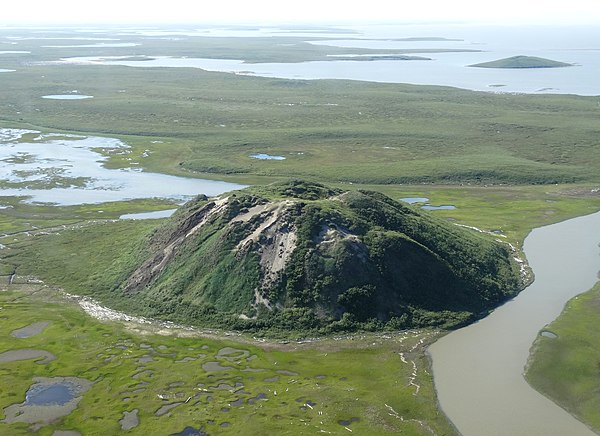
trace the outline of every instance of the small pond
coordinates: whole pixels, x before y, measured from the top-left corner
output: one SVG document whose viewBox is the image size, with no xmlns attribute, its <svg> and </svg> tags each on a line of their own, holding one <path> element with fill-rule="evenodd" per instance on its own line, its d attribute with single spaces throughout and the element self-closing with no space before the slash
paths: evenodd
<svg viewBox="0 0 600 436">
<path fill-rule="evenodd" d="M 135 409 L 130 412 L 126 411 L 123 412 L 123 418 L 119 421 L 120 427 L 121 425 L 121 430 L 125 431 L 129 430 L 138 426 L 140 422 L 138 415 L 139 409 Z"/>
<path fill-rule="evenodd" d="M 202 363 L 202 367 L 205 371 L 210 372 L 216 372 L 225 371 L 233 369 L 233 367 L 227 366 L 221 366 L 219 362 L 207 362 L 203 364 Z"/>
<path fill-rule="evenodd" d="M 184 428 L 184 430 L 180 432 L 171 434 L 170 436 L 207 436 L 208 434 L 209 433 L 205 433 L 202 429 L 197 429 L 187 426 L 189 427 Z"/>
<path fill-rule="evenodd" d="M 79 100 L 90 99 L 94 96 L 75 94 L 61 94 L 59 95 L 48 95 L 42 96 L 43 99 L 62 100 Z"/>
<path fill-rule="evenodd" d="M 441 205 L 437 206 L 428 204 L 421 206 L 421 209 L 428 210 L 453 210 L 457 208 L 453 205 Z"/>
<path fill-rule="evenodd" d="M 167 218 L 171 216 L 177 209 L 168 209 L 164 210 L 150 212 L 134 213 L 121 215 L 119 218 L 122 219 L 131 219 L 135 220 L 148 219 L 154 219 Z"/>
<path fill-rule="evenodd" d="M 55 355 L 45 350 L 31 349 L 20 349 L 16 350 L 10 350 L 0 353 L 0 363 L 7 363 L 35 359 L 37 364 L 46 364 L 56 359 Z"/>
<path fill-rule="evenodd" d="M 49 324 L 46 320 L 41 322 L 37 322 L 11 332 L 11 336 L 22 339 L 32 337 L 42 332 Z"/>
<path fill-rule="evenodd" d="M 9 423 L 16 422 L 36 423 L 43 422 L 48 423 L 53 421 L 72 412 L 76 408 L 84 393 L 88 391 L 92 386 L 92 382 L 85 379 L 74 377 L 56 377 L 52 378 L 36 377 L 27 392 L 23 403 L 10 405 L 3 410 L 6 417 L 5 422 Z"/>
<path fill-rule="evenodd" d="M 259 154 L 254 154 L 249 157 L 251 157 L 256 159 L 265 160 L 285 160 L 286 158 L 282 156 L 272 155 L 261 153 L 257 153 Z"/>
<path fill-rule="evenodd" d="M 59 405 L 63 405 L 71 401 L 75 395 L 71 386 L 67 382 L 62 384 L 46 385 L 33 385 L 29 390 L 26 395 L 25 405 L 30 406 L 34 405 L 43 406 L 56 404 Z"/>
<path fill-rule="evenodd" d="M 400 198 L 400 201 L 411 204 L 418 203 L 425 203 L 429 201 L 429 198 L 421 197 L 407 197 L 405 198 Z"/>
</svg>

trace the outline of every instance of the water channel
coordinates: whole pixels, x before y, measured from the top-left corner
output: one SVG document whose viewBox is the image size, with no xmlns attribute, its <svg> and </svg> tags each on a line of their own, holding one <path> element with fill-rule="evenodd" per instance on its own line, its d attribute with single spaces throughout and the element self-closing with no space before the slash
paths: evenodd
<svg viewBox="0 0 600 436">
<path fill-rule="evenodd" d="M 536 277 L 534 282 L 517 297 L 499 308 L 483 320 L 447 335 L 432 345 L 429 350 L 433 363 L 434 380 L 442 409 L 463 435 L 496 435 L 559 436 L 594 435 L 585 425 L 529 386 L 523 376 L 531 345 L 541 330 L 558 316 L 569 299 L 591 288 L 597 280 L 600 267 L 600 212 L 536 229 L 525 239 L 524 250 Z"/>
</svg>

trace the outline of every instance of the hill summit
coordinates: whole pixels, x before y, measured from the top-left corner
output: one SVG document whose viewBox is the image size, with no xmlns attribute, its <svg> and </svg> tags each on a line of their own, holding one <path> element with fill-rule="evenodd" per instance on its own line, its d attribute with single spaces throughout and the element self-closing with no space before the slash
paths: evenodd
<svg viewBox="0 0 600 436">
<path fill-rule="evenodd" d="M 301 180 L 239 190 L 215 200 L 199 197 L 180 208 L 173 217 L 157 229 L 147 243 L 144 260 L 138 263 L 121 287 L 126 296 L 150 310 L 151 315 L 196 324 L 242 329 L 269 329 L 328 332 L 361 328 L 406 328 L 435 325 L 454 326 L 470 321 L 518 292 L 522 285 L 510 247 L 378 193 L 367 191 L 344 191 Z"/>
</svg>

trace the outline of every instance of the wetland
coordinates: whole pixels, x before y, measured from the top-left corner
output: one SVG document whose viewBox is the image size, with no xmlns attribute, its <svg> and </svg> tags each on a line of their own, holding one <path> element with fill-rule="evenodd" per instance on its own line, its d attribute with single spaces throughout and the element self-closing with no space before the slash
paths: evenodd
<svg viewBox="0 0 600 436">
<path fill-rule="evenodd" d="M 29 202 L 63 205 L 129 200 L 139 198 L 164 198 L 183 201 L 199 194 L 214 195 L 244 187 L 243 185 L 218 181 L 179 177 L 147 172 L 135 167 L 143 160 L 144 156 L 127 157 L 130 167 L 115 169 L 107 169 L 103 164 L 111 154 L 131 155 L 131 150 L 127 144 L 115 138 L 69 135 L 63 136 L 54 133 L 44 134 L 35 131 L 15 129 L 0 129 L 0 196 L 27 197 Z M 30 140 L 24 139 L 25 134 L 29 136 Z"/>
<path fill-rule="evenodd" d="M 43 375 L 34 363 L 0 362 L 3 380 L 11 383 L 13 395 L 1 398 L 0 402 L 5 418 L 0 423 L 0 431 L 23 435 L 35 427 L 49 434 L 55 431 L 78 431 L 82 433 L 131 431 L 170 434 L 186 431 L 216 432 L 216 428 L 228 429 L 231 433 L 265 431 L 286 428 L 298 435 L 322 430 L 336 432 L 345 426 L 359 432 L 394 430 L 418 434 L 424 427 L 447 432 L 448 426 L 429 406 L 413 404 L 414 386 L 408 385 L 404 379 L 416 365 L 421 398 L 429 398 L 433 393 L 430 377 L 425 369 L 426 361 L 419 351 L 436 336 L 435 332 L 405 332 L 386 335 L 363 335 L 307 341 L 259 342 L 249 337 L 231 336 L 228 340 L 215 338 L 215 333 L 127 321 L 100 322 L 90 317 L 78 307 L 77 300 L 49 287 L 22 285 L 0 291 L 3 329 L 26 321 L 31 324 L 44 320 L 51 321 L 52 328 L 28 339 L 0 338 L 3 348 L 22 340 L 45 344 L 58 358 L 46 372 L 60 372 L 61 376 Z M 388 415 L 388 407 L 403 414 L 396 416 Z M 374 371 L 380 375 L 376 379 L 366 376 Z M 185 356 L 195 356 L 195 360 L 184 361 Z"/>
<path fill-rule="evenodd" d="M 280 340 L 250 333 L 192 327 L 135 315 L 136 307 L 106 307 L 112 295 L 97 283 L 118 283 L 121 264 L 131 262 L 135 247 L 184 201 L 200 194 L 212 196 L 250 185 L 261 185 L 294 177 L 326 182 L 345 189 L 369 189 L 422 206 L 442 207 L 427 213 L 513 247 L 525 278 L 528 273 L 523 248 L 537 278 L 521 297 L 562 284 L 562 278 L 545 279 L 546 273 L 564 271 L 565 261 L 538 267 L 536 249 L 551 257 L 544 226 L 600 210 L 597 112 L 597 29 L 545 29 L 460 26 L 429 27 L 411 25 L 314 28 L 234 27 L 59 30 L 0 29 L 0 41 L 15 49 L 0 52 L 3 92 L 0 96 L 0 280 L 5 281 L 0 296 L 0 380 L 0 420 L 0 433 L 57 435 L 174 433 L 180 435 L 281 433 L 440 434 L 481 434 L 471 411 L 454 413 L 466 397 L 448 400 L 434 351 L 470 329 L 483 328 L 519 299 L 511 301 L 477 324 L 449 335 L 433 346 L 437 394 L 425 348 L 447 333 L 442 329 L 363 331 L 310 339 L 291 329 Z M 520 399 L 546 409 L 548 431 L 587 432 L 567 414 L 530 388 L 521 377 L 531 344 L 577 344 L 584 335 L 546 325 L 559 314 L 568 295 L 557 298 L 551 290 L 552 313 L 524 332 L 502 327 L 486 336 L 463 353 L 478 362 L 488 354 L 507 364 L 484 373 L 481 384 L 460 378 L 467 373 L 479 376 L 471 361 L 445 365 L 458 370 L 454 394 L 478 384 L 470 399 L 501 417 L 515 398 L 503 395 L 504 386 L 518 386 Z M 516 70 L 467 68 L 474 64 L 522 54 L 574 64 L 570 68 Z M 570 366 L 551 378 L 553 357 L 544 359 L 545 372 L 534 372 L 535 386 L 553 399 L 564 395 L 565 374 L 580 374 Z M 581 280 L 580 287 L 562 286 L 575 294 L 591 287 L 597 254 L 587 236 L 586 253 L 567 268 Z M 546 417 L 523 417 L 516 412 L 512 433 L 535 432 Z M 579 389 L 563 406 L 581 418 Z M 520 340 L 517 358 L 501 336 L 512 332 Z M 90 263 L 103 266 L 102 272 L 79 282 L 80 271 L 91 271 Z M 585 226 L 579 228 L 562 232 L 575 242 Z M 508 380 L 501 386 L 487 386 L 495 380 Z"/>
</svg>

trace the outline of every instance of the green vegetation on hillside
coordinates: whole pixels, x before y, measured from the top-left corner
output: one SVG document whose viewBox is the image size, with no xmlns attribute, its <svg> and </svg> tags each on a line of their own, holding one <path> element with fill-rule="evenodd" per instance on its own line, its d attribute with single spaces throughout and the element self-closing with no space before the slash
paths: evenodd
<svg viewBox="0 0 600 436">
<path fill-rule="evenodd" d="M 528 56 L 515 56 L 498 60 L 470 65 L 471 67 L 488 68 L 511 68 L 515 69 L 538 68 L 556 68 L 572 66 L 571 64 L 552 60 L 538 57 Z"/>
<path fill-rule="evenodd" d="M 43 348 L 59 356 L 46 366 L 29 361 L 0 364 L 0 421 L 7 405 L 22 402 L 34 376 L 82 376 L 97 382 L 73 414 L 38 431 L 45 436 L 55 430 L 79 429 L 84 433 L 116 433 L 124 412 L 139 408 L 140 424 L 131 434 L 180 431 L 188 425 L 211 432 L 301 434 L 305 429 L 347 433 L 340 421 L 359 434 L 454 434 L 436 404 L 428 363 L 421 347 L 438 333 L 390 333 L 413 326 L 454 327 L 472 320 L 518 291 L 517 272 L 505 245 L 494 243 L 495 236 L 449 225 L 448 220 L 493 232 L 518 246 L 531 228 L 599 209 L 598 98 L 555 95 L 499 95 L 446 88 L 330 80 L 284 80 L 208 72 L 196 69 L 141 68 L 45 64 L 64 56 L 125 56 L 138 61 L 160 55 L 244 59 L 250 72 L 253 62 L 296 62 L 333 59 L 328 54 L 368 54 L 364 60 L 398 55 L 382 51 L 309 45 L 306 38 L 145 38 L 131 35 L 123 38 L 143 45 L 135 48 L 43 48 L 41 40 L 18 40 L 18 48 L 31 54 L 3 54 L 2 67 L 17 71 L 1 75 L 0 126 L 117 136 L 134 147 L 130 156 L 111 156 L 106 165 L 115 168 L 137 165 L 145 170 L 258 184 L 293 176 L 332 183 L 332 189 L 313 184 L 279 185 L 240 192 L 208 224 L 192 234 L 163 271 L 138 288 L 131 276 L 184 229 L 192 231 L 209 199 L 199 197 L 167 221 L 111 222 L 122 213 L 172 207 L 170 202 L 151 200 L 68 207 L 21 204 L 17 198 L 3 198 L 0 213 L 0 276 L 12 285 L 0 293 L 0 325 L 5 333 L 34 321 L 52 321 L 45 335 L 21 341 L 7 335 L 0 339 L 1 352 L 25 346 Z M 22 288 L 24 282 L 36 283 L 39 279 L 72 293 L 91 296 L 122 311 L 201 325 L 261 331 L 286 337 L 360 329 L 386 329 L 390 336 L 370 334 L 324 340 L 322 346 L 263 350 L 239 337 L 234 342 L 178 337 L 130 334 L 137 326 L 95 322 L 60 299 L 47 299 L 47 285 Z M 233 225 L 231 221 L 259 206 L 292 200 L 284 221 L 300 238 L 283 274 L 265 288 L 259 247 L 278 246 L 269 236 L 250 241 L 243 251 L 236 244 L 261 224 L 261 214 Z M 546 367 L 542 384 L 573 374 L 587 376 L 567 386 L 559 382 L 550 394 L 597 427 L 594 372 L 598 347 L 582 326 L 569 344 L 582 346 L 573 352 L 577 365 L 567 364 L 559 376 Z M 227 373 L 200 370 L 202 364 L 217 361 L 217 349 L 242 348 L 259 357 L 238 359 Z M 393 197 L 429 196 L 435 204 L 455 204 L 457 210 L 425 213 L 370 191 L 380 191 Z M 86 101 L 43 100 L 40 96 L 74 91 L 95 96 Z M 0 423 L 0 434 L 28 434 L 34 431 L 25 425 Z M 281 161 L 252 159 L 254 152 L 285 156 Z M 269 400 L 250 405 L 249 398 L 267 388 Z M 183 402 L 161 418 L 155 415 L 160 406 Z M 258 286 L 260 297 L 272 303 L 272 311 L 255 301 Z M 210 401 L 197 393 L 218 385 Z M 242 372 L 246 369 L 264 369 L 264 376 Z M 140 363 L 151 347 L 153 362 Z M 561 348 L 551 358 L 559 361 L 566 351 Z M 593 326 L 592 313 L 580 317 Z M 241 382 L 245 391 L 227 390 Z"/>
<path fill-rule="evenodd" d="M 145 235 L 152 224 L 109 223 L 38 240 L 32 252 L 26 248 L 11 259 L 19 268 L 19 275 L 35 274 L 74 292 L 89 294 L 118 307 L 150 316 L 198 325 L 257 330 L 330 332 L 338 330 L 404 328 L 437 325 L 451 327 L 470 321 L 518 292 L 522 285 L 509 246 L 470 230 L 464 229 L 374 192 L 333 190 L 317 184 L 290 182 L 240 191 L 219 202 L 209 201 L 204 197 L 189 203 L 163 225 L 154 229 L 146 243 Z M 40 260 L 38 252 L 46 245 L 53 248 L 54 256 Z M 84 241 L 85 246 L 78 248 L 77 239 Z"/>
<path fill-rule="evenodd" d="M 532 386 L 593 428 L 596 432 L 600 431 L 600 380 L 597 375 L 600 365 L 600 338 L 597 333 L 600 326 L 600 284 L 597 284 L 593 289 L 570 300 L 561 315 L 543 330 L 553 333 L 558 337 L 549 337 L 539 336 L 534 344 L 526 374 L 526 378 Z"/>
</svg>

